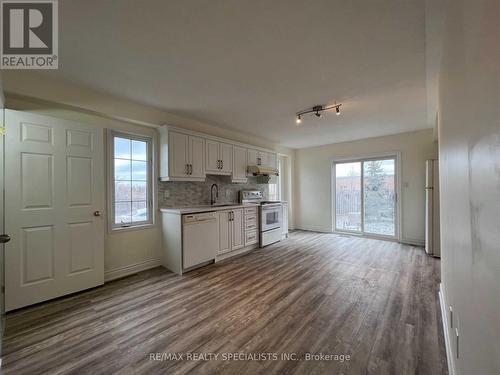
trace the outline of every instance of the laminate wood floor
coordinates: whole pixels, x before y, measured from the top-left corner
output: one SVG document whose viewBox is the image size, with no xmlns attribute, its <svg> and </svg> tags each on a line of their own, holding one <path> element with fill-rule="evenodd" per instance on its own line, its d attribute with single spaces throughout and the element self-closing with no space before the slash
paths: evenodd
<svg viewBox="0 0 500 375">
<path fill-rule="evenodd" d="M 447 374 L 447 368 L 438 297 L 439 260 L 427 256 L 422 248 L 369 239 L 296 231 L 288 240 L 234 259 L 178 276 L 160 267 L 84 292 L 7 314 L 4 348 L 3 371 L 7 374 L 123 374 L 215 373 L 234 374 L 321 373 L 336 374 Z M 348 355 L 351 359 L 342 361 L 342 357 L 307 360 L 306 353 Z M 218 359 L 208 360 L 187 358 L 187 353 L 218 354 Z M 282 353 L 289 353 L 291 360 L 281 359 Z M 173 354 L 183 354 L 183 358 L 173 358 Z M 160 353 L 154 361 L 151 353 Z M 237 357 L 227 361 L 229 354 Z"/>
</svg>

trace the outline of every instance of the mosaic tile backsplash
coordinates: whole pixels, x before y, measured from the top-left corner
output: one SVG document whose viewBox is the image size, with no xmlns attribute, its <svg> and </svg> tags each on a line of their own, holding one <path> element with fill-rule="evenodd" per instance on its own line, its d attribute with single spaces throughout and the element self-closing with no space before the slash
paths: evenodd
<svg viewBox="0 0 500 375">
<path fill-rule="evenodd" d="M 210 204 L 210 189 L 213 183 L 218 184 L 219 196 L 217 203 L 237 203 L 239 200 L 239 190 L 263 190 L 264 198 L 268 200 L 269 190 L 269 184 L 258 183 L 257 177 L 249 177 L 247 183 L 231 183 L 231 176 L 225 176 L 207 175 L 205 182 L 159 182 L 158 191 L 158 195 L 159 207 L 174 207 L 189 206 L 206 205 Z"/>
</svg>

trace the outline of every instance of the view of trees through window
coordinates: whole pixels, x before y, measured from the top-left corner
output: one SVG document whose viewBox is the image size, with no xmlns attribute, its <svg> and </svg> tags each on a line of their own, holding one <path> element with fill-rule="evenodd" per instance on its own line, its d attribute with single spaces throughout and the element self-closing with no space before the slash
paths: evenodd
<svg viewBox="0 0 500 375">
<path fill-rule="evenodd" d="M 370 160 L 335 164 L 336 193 L 335 200 L 335 224 L 337 230 L 346 231 L 351 231 L 390 236 L 395 236 L 396 229 L 395 169 L 395 159 L 391 159 Z"/>
<path fill-rule="evenodd" d="M 115 136 L 113 141 L 114 153 L 114 219 L 114 225 L 127 226 L 134 223 L 146 222 L 150 220 L 150 215 L 148 202 L 150 193 L 149 178 L 148 142 L 143 140 L 125 138 L 124 136 Z"/>
<path fill-rule="evenodd" d="M 395 234 L 395 204 L 394 173 L 394 159 L 387 160 L 377 160 L 364 162 L 364 171 L 363 175 L 364 179 L 364 231 L 368 233 L 380 234 L 394 236 Z"/>
</svg>

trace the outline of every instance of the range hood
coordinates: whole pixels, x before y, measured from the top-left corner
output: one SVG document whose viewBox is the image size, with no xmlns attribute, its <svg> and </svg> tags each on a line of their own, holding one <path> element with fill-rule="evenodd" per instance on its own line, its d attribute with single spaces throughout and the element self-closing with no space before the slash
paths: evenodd
<svg viewBox="0 0 500 375">
<path fill-rule="evenodd" d="M 276 168 L 261 166 L 248 166 L 248 173 L 253 175 L 255 176 L 259 176 L 263 175 L 268 176 L 278 175 L 279 173 L 278 169 Z"/>
</svg>

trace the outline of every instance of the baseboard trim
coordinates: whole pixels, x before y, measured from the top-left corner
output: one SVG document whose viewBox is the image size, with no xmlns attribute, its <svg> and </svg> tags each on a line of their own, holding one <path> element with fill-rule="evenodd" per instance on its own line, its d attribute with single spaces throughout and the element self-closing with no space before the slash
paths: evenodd
<svg viewBox="0 0 500 375">
<path fill-rule="evenodd" d="M 105 271 L 104 276 L 104 282 L 106 282 L 127 276 L 149 269 L 157 267 L 161 265 L 161 259 L 152 259 L 141 262 Z"/>
<path fill-rule="evenodd" d="M 330 230 L 327 230 L 320 228 L 311 227 L 305 226 L 297 226 L 292 230 L 301 230 L 314 232 L 325 233 L 334 233 Z"/>
<path fill-rule="evenodd" d="M 425 240 L 415 239 L 408 239 L 404 238 L 400 240 L 400 243 L 405 244 L 417 246 L 424 247 L 425 245 Z"/>
<path fill-rule="evenodd" d="M 439 299 L 440 303 L 443 331 L 445 342 L 446 351 L 448 368 L 449 375 L 458 375 L 455 370 L 454 360 L 449 333 L 448 312 L 447 314 L 445 295 L 444 297 L 443 286 L 440 282 L 439 293 Z"/>
</svg>

